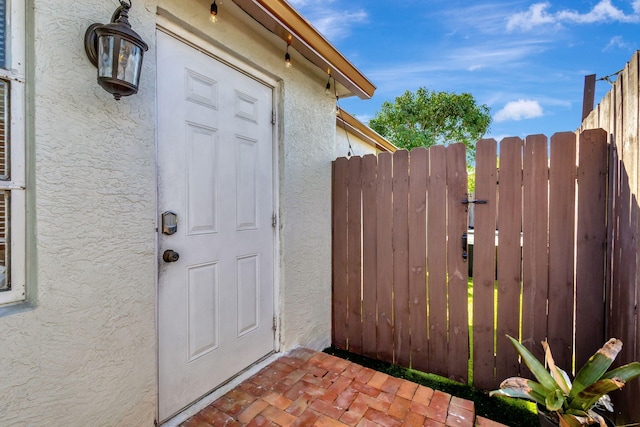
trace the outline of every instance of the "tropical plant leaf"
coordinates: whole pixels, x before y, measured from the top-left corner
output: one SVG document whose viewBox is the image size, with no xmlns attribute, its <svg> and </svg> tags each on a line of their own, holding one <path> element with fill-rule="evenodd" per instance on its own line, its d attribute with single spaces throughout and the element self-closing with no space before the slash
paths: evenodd
<svg viewBox="0 0 640 427">
<path fill-rule="evenodd" d="M 499 389 L 490 392 L 490 396 L 502 396 L 514 398 L 520 398 L 529 400 L 539 404 L 545 406 L 545 397 L 534 392 L 526 392 L 521 390 L 509 389 Z"/>
<path fill-rule="evenodd" d="M 606 379 L 600 380 L 585 389 L 572 399 L 570 406 L 571 408 L 587 410 L 593 406 L 602 396 L 610 392 L 621 388 L 626 384 L 623 380 L 615 379 Z"/>
<path fill-rule="evenodd" d="M 576 416 L 568 414 L 559 414 L 559 421 L 560 427 L 580 427 L 584 425 L 582 424 Z"/>
<path fill-rule="evenodd" d="M 527 390 L 531 390 L 536 393 L 542 396 L 546 396 L 550 391 L 537 382 L 530 380 L 526 378 L 518 377 L 512 377 L 505 380 L 501 383 L 500 388 L 505 389 L 509 388 Z"/>
<path fill-rule="evenodd" d="M 631 380 L 640 376 L 640 362 L 633 362 L 628 364 L 612 370 L 606 373 L 601 378 L 606 379 L 618 378 L 626 382 Z"/>
<path fill-rule="evenodd" d="M 611 365 L 622 348 L 622 342 L 616 338 L 612 338 L 588 360 L 578 373 L 574 380 L 572 389 L 570 395 L 571 399 L 602 377 Z"/>
<path fill-rule="evenodd" d="M 501 389 L 490 392 L 490 396 L 499 395 L 510 397 L 521 398 L 530 400 L 545 406 L 545 396 L 550 392 L 539 384 L 533 381 L 519 377 L 513 377 L 505 380 L 501 383 Z"/>
<path fill-rule="evenodd" d="M 562 408 L 565 401 L 565 397 L 562 391 L 558 389 L 552 391 L 546 396 L 545 401 L 545 405 L 547 410 L 552 411 L 557 411 Z"/>
<path fill-rule="evenodd" d="M 532 353 L 523 346 L 519 341 L 508 335 L 507 337 L 512 343 L 518 352 L 538 381 L 542 386 L 549 390 L 554 390 L 560 388 L 549 372 L 545 368 L 535 357 Z"/>
<path fill-rule="evenodd" d="M 589 415 L 586 411 L 578 409 L 569 409 L 565 411 L 565 412 L 570 415 L 573 415 L 579 418 L 580 417 L 589 417 Z"/>
<path fill-rule="evenodd" d="M 553 378 L 558 385 L 561 390 L 567 395 L 570 393 L 571 387 L 571 382 L 567 374 L 561 369 L 556 366 L 551 351 L 550 346 L 546 340 L 541 343 L 545 352 L 545 360 L 549 368 L 550 373 Z"/>
</svg>

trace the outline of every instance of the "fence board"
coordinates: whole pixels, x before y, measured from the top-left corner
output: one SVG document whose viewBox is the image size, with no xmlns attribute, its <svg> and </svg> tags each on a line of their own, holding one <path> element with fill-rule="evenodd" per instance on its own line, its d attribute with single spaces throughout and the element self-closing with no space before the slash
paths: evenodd
<svg viewBox="0 0 640 427">
<path fill-rule="evenodd" d="M 408 269 L 409 265 L 408 250 L 409 239 L 408 218 L 408 153 L 405 149 L 395 152 L 393 159 L 393 224 L 394 232 L 392 237 L 393 241 L 393 263 L 394 323 L 394 334 L 395 362 L 403 366 L 408 366 L 410 362 L 409 307 L 409 276 Z"/>
<path fill-rule="evenodd" d="M 635 325 L 636 336 L 631 338 L 627 343 L 628 348 L 633 341 L 634 344 L 633 349 L 629 349 L 630 353 L 628 357 L 624 362 L 628 362 L 640 360 L 640 314 L 639 310 L 640 304 L 640 236 L 638 236 L 640 225 L 640 220 L 638 217 L 640 208 L 638 198 L 640 194 L 640 182 L 638 182 L 635 191 L 635 196 L 633 201 L 635 233 L 636 249 L 635 296 L 635 306 L 634 317 L 630 319 L 630 323 Z M 640 167 L 640 148 L 639 150 L 640 141 L 640 52 L 636 51 L 631 60 L 630 68 L 631 73 L 629 81 L 634 90 L 631 95 L 635 100 L 633 106 L 636 110 L 635 116 L 632 115 L 632 122 L 627 124 L 627 128 L 630 134 L 635 135 L 636 157 L 636 168 L 634 171 L 637 180 Z M 624 390 L 624 397 L 626 402 L 623 408 L 628 417 L 628 420 L 640 420 L 640 408 L 637 404 L 637 398 L 640 394 L 640 381 L 636 380 L 631 382 L 627 390 Z"/>
<path fill-rule="evenodd" d="M 486 204 L 475 206 L 475 220 L 473 258 L 473 379 L 476 386 L 483 389 L 496 388 L 494 345 L 494 296 L 495 274 L 495 242 L 497 195 L 496 188 L 497 174 L 496 165 L 497 143 L 493 138 L 477 142 L 476 165 L 476 176 L 475 199 L 480 200 L 486 200 Z"/>
<path fill-rule="evenodd" d="M 392 185 L 392 153 L 381 153 L 378 157 L 377 190 L 377 217 L 378 221 L 377 238 L 377 294 L 378 308 L 377 353 L 380 360 L 387 362 L 393 362 L 393 319 L 392 315 L 393 309 L 392 303 L 393 299 L 392 289 L 393 277 L 393 250 L 392 246 L 393 224 Z"/>
<path fill-rule="evenodd" d="M 574 225 L 575 207 L 574 203 L 575 195 L 576 160 L 576 134 L 569 132 L 555 133 L 551 139 L 550 169 L 549 224 L 549 333 L 549 343 L 552 349 L 556 364 L 569 370 L 572 365 L 572 350 L 573 316 L 574 250 L 575 240 Z"/>
<path fill-rule="evenodd" d="M 473 351 L 474 386 L 488 389 L 495 388 L 504 377 L 518 374 L 517 355 L 503 335 L 520 336 L 535 351 L 549 323 L 549 338 L 559 365 L 572 367 L 574 272 L 577 268 L 577 291 L 584 301 L 577 301 L 577 320 L 593 339 L 592 316 L 597 307 L 593 294 L 604 295 L 600 286 L 604 279 L 604 207 L 606 155 L 606 136 L 602 131 L 586 133 L 581 144 L 579 202 L 576 206 L 576 137 L 573 132 L 554 135 L 551 148 L 551 166 L 547 167 L 547 146 L 545 136 L 529 137 L 524 145 L 520 138 L 507 138 L 501 142 L 499 186 L 497 182 L 496 141 L 484 140 L 477 144 L 476 200 L 487 201 L 477 205 L 474 249 L 473 318 L 474 343 L 470 343 L 469 328 L 467 271 L 460 237 L 466 230 L 466 205 L 462 203 L 467 189 L 464 147 L 460 144 L 390 154 L 360 158 L 336 160 L 333 166 L 334 295 L 333 320 L 333 344 L 356 352 L 467 382 L 469 351 Z M 624 229 L 637 221 L 637 209 L 617 210 L 618 225 Z M 631 277 L 637 266 L 612 261 L 612 277 Z M 626 253 L 637 246 L 634 234 L 612 247 L 612 253 Z M 632 201 L 628 180 L 623 175 L 618 203 Z M 619 302 L 628 297 L 635 303 L 635 294 L 612 288 L 612 298 Z M 576 208 L 579 215 L 579 237 L 574 236 Z M 496 279 L 496 230 L 499 229 L 497 278 Z M 549 318 L 545 320 L 547 295 L 549 303 Z M 591 144 L 597 134 L 599 146 Z M 574 267 L 574 256 L 581 263 Z"/>
<path fill-rule="evenodd" d="M 518 374 L 518 355 L 511 343 L 504 337 L 508 334 L 519 339 L 520 277 L 521 251 L 520 240 L 521 236 L 522 206 L 522 139 L 513 137 L 503 139 L 500 143 L 500 147 L 498 215 L 498 306 L 496 346 L 496 372 L 497 378 L 507 378 Z"/>
<path fill-rule="evenodd" d="M 363 242 L 367 242 L 362 249 L 363 311 L 363 355 L 373 358 L 377 357 L 377 251 L 377 205 L 376 201 L 377 183 L 376 179 L 377 159 L 375 155 L 365 155 L 362 160 L 362 211 L 363 233 Z"/>
<path fill-rule="evenodd" d="M 462 256 L 463 249 L 461 242 L 463 234 L 467 232 L 467 220 L 466 205 L 462 204 L 468 191 L 466 165 L 466 152 L 464 144 L 459 143 L 450 145 L 446 148 L 447 166 L 447 201 L 448 209 L 447 232 L 448 236 L 447 249 L 449 321 L 448 329 L 449 333 L 449 359 L 448 374 L 449 378 L 465 383 L 468 379 L 469 345 L 468 294 L 468 266 L 466 260 Z"/>
<path fill-rule="evenodd" d="M 621 330 L 627 322 L 622 318 L 619 308 L 622 307 L 623 298 L 621 289 L 625 286 L 620 280 L 625 279 L 623 275 L 623 260 L 622 253 L 623 241 L 628 235 L 628 221 L 626 225 L 622 218 L 625 207 L 623 202 L 624 186 L 626 170 L 623 162 L 624 154 L 624 147 L 622 139 L 622 83 L 621 79 L 617 79 L 611 91 L 613 103 L 611 113 L 612 120 L 610 130 L 617 155 L 617 160 L 615 164 L 616 173 L 615 176 L 616 183 L 615 202 L 615 210 L 613 220 L 617 229 L 616 238 L 614 242 L 615 250 L 612 267 L 613 271 L 612 288 L 611 332 L 610 336 L 615 337 L 620 337 Z M 619 359 L 616 363 L 620 363 Z"/>
<path fill-rule="evenodd" d="M 348 329 L 347 318 L 347 272 L 348 260 L 347 256 L 348 238 L 347 226 L 348 210 L 348 162 L 346 158 L 339 158 L 333 164 L 333 210 L 332 265 L 332 292 L 333 306 L 332 315 L 333 319 L 332 340 L 334 346 L 342 350 L 347 350 L 347 333 Z"/>
<path fill-rule="evenodd" d="M 540 343 L 547 338 L 547 320 L 546 316 L 548 289 L 548 252 L 547 239 L 548 225 L 548 159 L 547 155 L 548 145 L 546 135 L 535 135 L 526 137 L 524 148 L 523 171 L 523 285 L 522 320 L 522 332 L 521 341 L 539 360 L 543 360 L 544 354 Z M 521 365 L 520 370 L 522 375 L 531 378 L 526 366 Z"/>
<path fill-rule="evenodd" d="M 445 376 L 448 375 L 447 331 L 446 258 L 446 157 L 445 146 L 432 146 L 430 150 L 427 213 L 427 251 L 428 285 L 427 284 L 429 307 L 429 372 Z"/>
<path fill-rule="evenodd" d="M 617 205 L 619 202 L 618 194 L 619 190 L 619 165 L 618 152 L 613 140 L 610 138 L 609 153 L 609 162 L 608 183 L 609 187 L 607 213 L 608 223 L 607 250 L 608 270 L 606 295 L 607 299 L 606 308 L 607 312 L 606 323 L 606 336 L 609 337 L 617 336 L 613 333 L 614 327 L 612 320 L 613 308 L 618 297 L 618 293 L 615 289 L 617 282 L 615 278 L 619 269 L 619 243 L 617 239 L 619 224 L 617 217 Z"/>
<path fill-rule="evenodd" d="M 578 191 L 576 251 L 576 333 L 575 340 L 576 366 L 582 366 L 592 354 L 596 352 L 605 340 L 604 333 L 605 319 L 604 290 L 602 284 L 605 283 L 606 229 L 606 179 L 608 157 L 606 132 L 600 129 L 586 131 L 580 136 L 579 144 Z"/>
<path fill-rule="evenodd" d="M 621 132 L 617 134 L 622 140 L 624 148 L 622 160 L 623 164 L 623 178 L 626 182 L 623 190 L 624 198 L 621 202 L 621 207 L 624 211 L 624 225 L 625 235 L 621 236 L 622 264 L 623 269 L 620 282 L 627 285 L 621 288 L 622 304 L 614 308 L 620 318 L 620 327 L 616 336 L 625 344 L 616 361 L 620 364 L 638 360 L 640 352 L 637 348 L 636 331 L 639 325 L 638 315 L 637 296 L 639 287 L 638 236 L 638 118 L 639 111 L 638 100 L 639 95 L 638 86 L 638 51 L 631 60 L 626 66 L 623 73 L 619 77 L 622 87 L 622 99 Z M 640 420 L 640 411 L 637 406 L 637 394 L 634 403 L 630 398 L 634 396 L 631 392 L 633 386 L 624 391 L 626 397 L 625 401 L 617 407 L 626 412 L 635 411 L 639 416 L 632 421 Z"/>
<path fill-rule="evenodd" d="M 351 157 L 349 160 L 349 174 L 348 211 L 348 291 L 348 346 L 349 350 L 355 353 L 362 353 L 362 329 L 361 310 L 362 306 L 361 285 L 361 274 L 362 264 L 361 251 L 362 247 L 361 224 L 361 163 L 362 159 L 359 157 Z"/>
<path fill-rule="evenodd" d="M 608 336 L 614 336 L 622 339 L 625 344 L 616 361 L 616 365 L 640 359 L 640 343 L 638 339 L 640 326 L 637 309 L 640 287 L 640 270 L 638 229 L 639 225 L 637 220 L 639 185 L 639 154 L 640 101 L 638 64 L 640 60 L 640 52 L 636 51 L 629 62 L 618 76 L 615 83 L 601 103 L 599 126 L 605 129 L 610 136 L 612 149 L 609 170 L 611 196 L 608 211 L 608 275 L 607 328 Z M 624 414 L 617 417 L 618 424 L 640 420 L 640 407 L 637 403 L 637 397 L 640 392 L 638 381 L 634 381 L 623 388 L 621 392 L 611 394 L 616 412 Z M 582 123 L 582 129 L 588 129 L 590 122 L 586 121 Z M 636 329 L 635 335 L 631 331 L 632 327 Z"/>
<path fill-rule="evenodd" d="M 409 221 L 409 264 L 410 268 L 409 285 L 410 317 L 411 352 L 411 366 L 415 369 L 426 371 L 428 367 L 428 340 L 427 317 L 426 272 L 426 203 L 429 153 L 425 148 L 416 148 L 410 152 L 410 168 Z"/>
<path fill-rule="evenodd" d="M 628 140 L 632 150 L 631 154 L 630 183 L 632 193 L 631 208 L 631 226 L 633 230 L 633 236 L 636 247 L 635 252 L 636 256 L 635 263 L 634 281 L 637 286 L 631 287 L 630 292 L 634 307 L 633 317 L 631 317 L 629 322 L 633 329 L 626 342 L 627 346 L 622 355 L 624 362 L 630 362 L 639 359 L 635 356 L 640 354 L 640 344 L 636 339 L 640 325 L 638 310 L 638 300 L 640 296 L 640 290 L 638 279 L 640 275 L 640 262 L 638 258 L 640 250 L 640 239 L 638 235 L 639 224 L 638 219 L 638 198 L 640 181 L 638 175 L 640 169 L 638 156 L 640 155 L 639 142 L 640 99 L 639 80 L 639 66 L 640 56 L 637 51 L 628 64 L 627 91 L 624 108 L 625 114 L 624 123 L 625 134 L 624 138 Z"/>
</svg>

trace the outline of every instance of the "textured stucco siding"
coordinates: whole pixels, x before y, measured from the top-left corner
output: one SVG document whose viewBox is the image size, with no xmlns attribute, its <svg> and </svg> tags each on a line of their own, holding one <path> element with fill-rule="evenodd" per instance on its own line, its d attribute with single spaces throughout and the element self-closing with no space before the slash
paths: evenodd
<svg viewBox="0 0 640 427">
<path fill-rule="evenodd" d="M 330 344 L 331 324 L 331 162 L 336 156 L 334 145 L 335 137 L 335 119 L 332 110 L 335 100 L 325 95 L 322 83 L 305 79 L 304 70 L 295 70 L 287 80 L 284 96 L 284 139 L 281 184 L 281 219 L 282 301 L 282 334 L 286 351 L 297 344 L 319 349 Z"/>
<path fill-rule="evenodd" d="M 83 45 L 84 32 L 90 23 L 108 21 L 118 2 L 95 0 L 69 3 L 61 0 L 33 0 L 28 10 L 31 21 L 28 43 L 32 49 L 28 80 L 32 94 L 28 124 L 32 131 L 28 153 L 31 167 L 28 184 L 33 202 L 29 209 L 29 233 L 35 236 L 28 261 L 29 278 L 37 293 L 29 295 L 36 308 L 0 318 L 0 426 L 152 426 L 156 410 L 155 257 L 155 137 L 154 133 L 155 61 L 153 49 L 145 55 L 140 94 L 117 102 L 96 84 L 96 70 L 87 59 Z M 153 37 L 155 16 L 142 2 L 135 2 L 130 21 L 146 41 Z"/>
<path fill-rule="evenodd" d="M 28 152 L 31 160 L 29 222 L 32 250 L 28 259 L 32 309 L 0 317 L 0 426 L 152 426 L 157 412 L 156 283 L 155 34 L 158 6 L 223 51 L 230 53 L 278 82 L 275 88 L 278 116 L 276 136 L 280 222 L 277 294 L 280 320 L 279 350 L 287 350 L 300 344 L 318 349 L 330 343 L 331 310 L 331 160 L 346 154 L 346 148 L 335 142 L 334 98 L 325 96 L 323 75 L 305 64 L 301 57 L 291 70 L 283 66 L 284 43 L 242 15 L 222 17 L 215 27 L 208 21 L 209 1 L 163 0 L 135 1 L 129 17 L 132 25 L 151 47 L 145 55 L 139 94 L 117 102 L 96 84 L 96 71 L 86 57 L 83 46 L 84 33 L 89 23 L 106 22 L 119 2 L 96 0 L 69 3 L 61 0 L 31 0 L 33 62 L 30 66 L 31 111 L 28 120 L 32 133 Z"/>
</svg>

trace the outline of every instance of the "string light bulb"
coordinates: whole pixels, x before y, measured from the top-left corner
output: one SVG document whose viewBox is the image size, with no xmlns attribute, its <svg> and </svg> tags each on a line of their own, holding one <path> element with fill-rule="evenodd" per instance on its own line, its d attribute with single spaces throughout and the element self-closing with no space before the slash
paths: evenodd
<svg viewBox="0 0 640 427">
<path fill-rule="evenodd" d="M 285 55 L 285 64 L 287 68 L 288 68 L 292 67 L 291 58 L 291 57 L 288 51 L 290 44 L 289 42 L 288 42 Z"/>
<path fill-rule="evenodd" d="M 210 17 L 210 21 L 213 23 L 217 22 L 218 7 L 216 1 L 217 0 L 214 0 L 212 4 L 211 3 L 210 12 L 211 16 Z"/>
<path fill-rule="evenodd" d="M 331 85 L 330 83 L 331 79 L 331 75 L 329 74 L 328 80 L 325 87 L 325 95 L 329 96 L 330 94 L 331 96 Z"/>
</svg>

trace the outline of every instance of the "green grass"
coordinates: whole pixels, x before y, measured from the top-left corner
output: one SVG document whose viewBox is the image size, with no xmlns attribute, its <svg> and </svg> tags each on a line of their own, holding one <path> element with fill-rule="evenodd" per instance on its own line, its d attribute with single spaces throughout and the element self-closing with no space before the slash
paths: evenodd
<svg viewBox="0 0 640 427">
<path fill-rule="evenodd" d="M 401 367 L 333 348 L 326 348 L 325 352 L 398 378 L 402 378 L 452 395 L 461 398 L 473 401 L 475 405 L 476 415 L 484 417 L 512 427 L 538 427 L 539 423 L 534 404 L 522 400 L 497 397 L 489 397 L 487 393 L 467 385 L 450 380 L 439 376 Z"/>
</svg>

